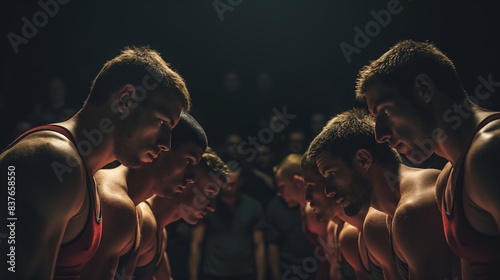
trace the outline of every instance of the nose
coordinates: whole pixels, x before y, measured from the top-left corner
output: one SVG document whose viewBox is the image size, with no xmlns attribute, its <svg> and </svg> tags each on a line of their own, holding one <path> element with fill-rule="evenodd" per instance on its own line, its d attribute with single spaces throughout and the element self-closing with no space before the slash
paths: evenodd
<svg viewBox="0 0 500 280">
<path fill-rule="evenodd" d="M 216 208 L 216 200 L 214 199 L 209 199 L 209 203 L 206 209 L 207 209 L 208 212 L 213 212 L 211 213 L 215 212 Z"/>
<path fill-rule="evenodd" d="M 330 175 L 326 178 L 326 182 L 324 190 L 325 195 L 330 198 L 335 196 L 336 192 L 337 194 L 337 189 L 333 183 L 332 180 L 331 176 Z"/>
<path fill-rule="evenodd" d="M 387 124 L 385 122 L 380 116 L 379 118 L 377 118 L 375 126 L 375 138 L 378 143 L 382 143 L 387 142 L 390 140 L 391 135 L 391 131 Z"/>
<path fill-rule="evenodd" d="M 160 134 L 158 138 L 157 145 L 160 149 L 162 151 L 169 151 L 171 148 L 171 133 L 172 135 L 170 128 L 164 127 L 163 127 L 160 132 Z"/>
<path fill-rule="evenodd" d="M 184 179 L 186 183 L 187 184 L 192 183 L 190 184 L 195 183 L 196 179 L 195 170 L 194 165 L 191 163 L 190 162 L 186 168 L 186 170 L 185 174 Z"/>
</svg>

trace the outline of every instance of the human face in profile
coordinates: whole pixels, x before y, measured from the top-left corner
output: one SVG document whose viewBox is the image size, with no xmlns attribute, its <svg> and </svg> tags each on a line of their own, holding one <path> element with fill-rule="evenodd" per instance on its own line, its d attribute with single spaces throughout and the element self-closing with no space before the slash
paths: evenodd
<svg viewBox="0 0 500 280">
<path fill-rule="evenodd" d="M 320 173 L 325 180 L 325 195 L 336 201 L 343 208 L 346 215 L 351 217 L 359 213 L 364 208 L 370 205 L 371 201 L 371 186 L 368 181 L 364 179 L 362 175 L 349 165 L 339 158 L 335 158 L 327 153 L 323 153 L 318 156 L 316 163 Z"/>
<path fill-rule="evenodd" d="M 435 140 L 432 132 L 435 127 L 435 121 L 430 110 L 426 108 L 417 101 L 419 99 L 411 100 L 412 93 L 408 94 L 410 97 L 403 97 L 401 93 L 396 89 L 392 87 L 388 87 L 381 83 L 377 83 L 366 90 L 366 102 L 371 115 L 375 118 L 375 134 L 376 140 L 380 143 L 387 142 L 401 154 L 405 155 L 409 160 L 415 163 L 420 163 L 430 157 L 438 145 L 424 145 L 420 144 Z"/>
<path fill-rule="evenodd" d="M 209 173 L 206 167 L 200 164 L 195 166 L 196 178 L 196 182 L 192 183 L 189 183 L 185 191 L 180 195 L 179 202 L 179 210 L 182 218 L 189 224 L 197 224 L 209 212 L 214 212 L 216 208 L 216 199 L 221 187 Z"/>
<path fill-rule="evenodd" d="M 127 115 L 123 120 L 117 119 L 114 141 L 115 154 L 118 160 L 125 166 L 135 168 L 152 161 L 159 156 L 160 152 L 170 150 L 172 129 L 176 126 L 179 121 L 182 108 L 182 103 L 174 96 L 162 94 L 154 94 L 150 99 L 142 102 L 134 102 L 129 100 Z"/>
</svg>

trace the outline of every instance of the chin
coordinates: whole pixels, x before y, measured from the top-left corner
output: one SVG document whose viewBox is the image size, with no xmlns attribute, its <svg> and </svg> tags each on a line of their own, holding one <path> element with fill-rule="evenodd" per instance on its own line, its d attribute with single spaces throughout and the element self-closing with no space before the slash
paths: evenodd
<svg viewBox="0 0 500 280">
<path fill-rule="evenodd" d="M 142 166 L 145 162 L 141 161 L 138 157 L 127 156 L 129 157 L 117 157 L 120 163 L 129 168 L 138 168 Z"/>
<path fill-rule="evenodd" d="M 426 160 L 431 156 L 433 152 L 426 154 L 422 151 L 419 149 L 415 149 L 403 155 L 411 162 L 415 164 L 420 164 Z"/>
<path fill-rule="evenodd" d="M 185 221 L 186 222 L 191 225 L 195 225 L 198 224 L 201 219 L 193 217 L 188 217 L 190 218 L 184 219 Z"/>
</svg>

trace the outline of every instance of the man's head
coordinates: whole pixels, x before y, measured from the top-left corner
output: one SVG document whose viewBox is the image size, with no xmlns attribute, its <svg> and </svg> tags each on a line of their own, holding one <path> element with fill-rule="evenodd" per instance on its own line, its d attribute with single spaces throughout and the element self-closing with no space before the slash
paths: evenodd
<svg viewBox="0 0 500 280">
<path fill-rule="evenodd" d="M 302 176 L 301 165 L 301 161 L 302 155 L 298 154 L 290 154 L 282 160 L 280 164 L 274 167 L 275 176 L 278 189 L 278 195 L 283 197 L 283 198 L 289 207 L 294 207 L 298 205 L 305 206 L 305 189 L 304 182 Z"/>
<path fill-rule="evenodd" d="M 183 192 L 179 200 L 179 210 L 183 219 L 188 223 L 193 224 L 197 223 L 209 212 L 214 212 L 216 207 L 215 203 L 217 194 L 225 184 L 230 171 L 223 161 L 220 158 L 211 148 L 207 148 L 198 165 L 195 166 L 196 178 L 196 183 L 189 183 L 185 192 Z"/>
<path fill-rule="evenodd" d="M 158 196 L 171 199 L 183 191 L 186 187 L 188 183 L 193 183 L 196 181 L 195 170 L 195 166 L 200 160 L 207 146 L 207 137 L 202 127 L 191 115 L 185 112 L 181 113 L 179 122 L 172 134 L 172 150 L 162 153 L 153 163 L 155 171 L 154 177 L 157 182 L 155 185 L 155 192 Z"/>
<path fill-rule="evenodd" d="M 106 117 L 100 122 L 109 123 L 105 126 L 114 125 L 114 152 L 118 160 L 128 167 L 140 166 L 143 162 L 149 162 L 161 152 L 170 149 L 171 130 L 177 125 L 181 111 L 189 111 L 191 106 L 189 93 L 182 77 L 169 67 L 157 52 L 147 47 L 134 47 L 123 50 L 121 54 L 106 63 L 93 81 L 90 93 L 83 107 L 98 107 L 109 111 Z"/>
<path fill-rule="evenodd" d="M 332 220 L 339 216 L 342 217 L 344 212 L 342 207 L 333 199 L 329 198 L 325 195 L 326 182 L 324 177 L 319 172 L 315 162 L 311 160 L 307 153 L 302 158 L 301 164 L 304 181 L 306 188 L 306 201 L 308 201 L 316 216 L 319 221 L 323 221 Z"/>
<path fill-rule="evenodd" d="M 371 202 L 371 188 L 367 178 L 368 173 L 375 164 L 388 169 L 397 166 L 401 161 L 397 152 L 386 143 L 377 143 L 374 137 L 374 120 L 365 110 L 355 109 L 340 114 L 331 119 L 321 132 L 311 143 L 307 152 L 310 159 L 315 162 L 321 175 L 326 179 L 326 185 L 325 194 L 331 197 L 344 207 L 345 213 L 350 216 L 357 214 L 360 210 Z"/>
<path fill-rule="evenodd" d="M 407 40 L 398 43 L 379 58 L 362 68 L 359 72 L 356 87 L 356 98 L 366 101 L 370 112 L 376 119 L 376 137 L 379 142 L 388 142 L 401 153 L 406 155 L 409 159 L 415 162 L 420 162 L 431 156 L 436 146 L 423 149 L 417 143 L 431 140 L 436 137 L 433 132 L 438 123 L 444 120 L 443 110 L 445 102 L 461 104 L 466 96 L 465 92 L 451 60 L 431 43 Z"/>
</svg>

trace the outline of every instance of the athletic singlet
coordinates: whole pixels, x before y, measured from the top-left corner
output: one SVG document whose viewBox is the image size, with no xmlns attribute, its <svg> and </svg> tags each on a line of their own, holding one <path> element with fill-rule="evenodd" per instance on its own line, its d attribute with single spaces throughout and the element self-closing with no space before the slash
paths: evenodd
<svg viewBox="0 0 500 280">
<path fill-rule="evenodd" d="M 450 248 L 460 257 L 469 263 L 475 279 L 499 279 L 500 275 L 500 237 L 488 236 L 478 232 L 471 226 L 466 217 L 463 207 L 463 193 L 464 165 L 462 160 L 457 179 L 452 201 L 450 213 L 447 210 L 444 192 L 447 188 L 443 188 L 443 194 L 441 206 L 441 212 L 445 235 Z M 495 114 L 487 117 L 477 127 L 475 134 L 488 123 L 494 120 L 500 119 L 500 114 Z M 468 150 L 464 157 L 468 154 Z"/>
<path fill-rule="evenodd" d="M 82 269 L 87 262 L 93 257 L 97 250 L 100 243 L 102 231 L 102 222 L 101 224 L 102 210 L 97 217 L 95 205 L 96 201 L 94 184 L 91 183 L 93 179 L 89 173 L 85 164 L 83 163 L 84 169 L 86 173 L 86 180 L 87 190 L 90 199 L 89 204 L 89 213 L 87 221 L 81 233 L 73 240 L 60 246 L 55 266 L 54 279 L 79 279 Z M 32 133 L 45 130 L 55 131 L 63 135 L 71 141 L 76 148 L 76 142 L 73 136 L 66 128 L 55 125 L 46 125 L 33 128 L 27 131 L 20 136 L 5 149 L 8 149 L 16 144 L 23 138 Z"/>
<path fill-rule="evenodd" d="M 123 274 L 123 271 L 126 271 L 127 267 L 130 263 L 131 259 L 136 256 L 136 254 L 138 251 L 140 240 L 139 216 L 139 215 L 136 210 L 136 217 L 134 242 L 131 248 L 124 255 L 120 256 L 119 261 L 116 272 L 122 274 Z"/>
<path fill-rule="evenodd" d="M 367 269 L 364 264 L 359 251 L 358 249 L 358 256 L 362 267 L 365 272 L 370 280 L 384 280 L 384 277 L 382 269 L 378 266 L 376 265 L 372 262 L 367 249 L 366 250 L 366 254 L 368 262 L 369 268 Z"/>
<path fill-rule="evenodd" d="M 409 280 L 409 273 L 408 264 L 401 260 L 397 255 L 394 248 L 392 234 L 392 220 L 388 215 L 386 219 L 389 231 L 389 236 L 390 240 L 391 248 L 398 272 L 402 280 Z"/>
<path fill-rule="evenodd" d="M 140 267 L 136 267 L 133 279 L 137 280 L 144 279 L 144 280 L 151 279 L 155 274 L 158 268 L 160 263 L 159 263 L 163 255 L 163 250 L 162 252 L 163 245 L 163 241 L 162 234 L 163 230 L 157 230 L 156 242 L 157 246 L 157 251 L 154 257 L 149 263 L 145 265 Z M 152 212 L 152 208 L 149 202 L 145 201 L 144 201 L 151 209 Z"/>
<path fill-rule="evenodd" d="M 340 233 L 344 226 L 345 222 L 343 221 L 339 224 L 338 224 L 334 242 L 335 248 L 337 248 L 337 256 L 339 256 L 339 259 L 337 263 L 339 264 L 340 269 L 340 273 L 342 277 L 343 280 L 355 280 L 356 278 L 355 272 L 351 265 L 345 260 L 341 251 L 340 244 Z"/>
</svg>

